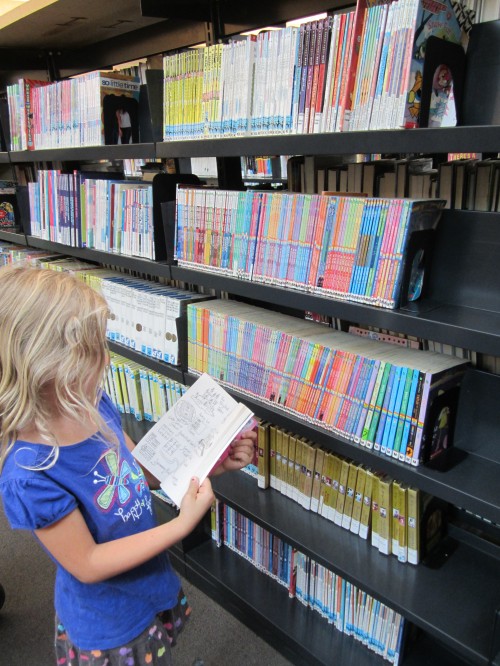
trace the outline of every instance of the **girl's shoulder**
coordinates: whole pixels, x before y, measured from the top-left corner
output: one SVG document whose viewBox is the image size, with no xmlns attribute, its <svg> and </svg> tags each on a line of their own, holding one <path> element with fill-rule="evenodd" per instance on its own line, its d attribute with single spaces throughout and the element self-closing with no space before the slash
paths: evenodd
<svg viewBox="0 0 500 666">
<path fill-rule="evenodd" d="M 121 424 L 121 418 L 117 408 L 107 393 L 103 390 L 101 394 L 99 403 L 98 408 L 101 415 L 107 422 L 112 421 L 120 426 Z"/>
<path fill-rule="evenodd" d="M 6 516 L 12 528 L 33 530 L 47 526 L 60 519 L 76 508 L 77 504 L 75 497 L 68 490 L 48 476 L 24 465 L 17 464 L 22 458 L 25 463 L 36 462 L 38 445 L 31 444 L 24 449 L 20 448 L 11 452 L 14 456 L 11 460 L 17 459 L 15 464 L 5 465 L 0 478 L 0 494 Z"/>
</svg>

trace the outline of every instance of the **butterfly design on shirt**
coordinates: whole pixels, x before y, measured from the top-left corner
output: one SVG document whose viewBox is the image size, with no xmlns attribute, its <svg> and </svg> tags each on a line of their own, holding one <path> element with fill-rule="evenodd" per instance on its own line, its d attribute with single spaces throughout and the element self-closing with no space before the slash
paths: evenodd
<svg viewBox="0 0 500 666">
<path fill-rule="evenodd" d="M 102 457 L 99 462 L 103 462 L 107 468 L 104 475 L 94 469 L 94 484 L 102 484 L 105 486 L 99 490 L 96 496 L 96 501 L 99 507 L 106 511 L 112 508 L 118 498 L 120 504 L 126 504 L 131 496 L 131 493 L 128 487 L 132 471 L 127 461 L 121 461 L 116 451 L 112 450 L 108 450 Z"/>
<path fill-rule="evenodd" d="M 131 473 L 131 479 L 135 487 L 137 493 L 140 497 L 144 491 L 146 487 L 146 482 L 143 471 L 136 462 L 135 459 L 132 464 Z"/>
</svg>

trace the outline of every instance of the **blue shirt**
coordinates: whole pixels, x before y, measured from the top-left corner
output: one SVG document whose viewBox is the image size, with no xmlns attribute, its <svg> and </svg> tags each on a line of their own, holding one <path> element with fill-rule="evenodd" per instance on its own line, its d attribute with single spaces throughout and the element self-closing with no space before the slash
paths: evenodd
<svg viewBox="0 0 500 666">
<path fill-rule="evenodd" d="M 26 467 L 43 467 L 51 450 L 50 446 L 17 441 L 6 459 L 0 478 L 0 494 L 3 500 L 5 514 L 12 527 L 33 530 L 51 525 L 78 508 L 96 542 L 101 543 L 144 531 L 156 525 L 150 492 L 141 469 L 125 445 L 118 412 L 107 395 L 103 393 L 99 408 L 100 413 L 119 439 L 119 448 L 113 447 L 98 434 L 76 444 L 60 447 L 57 462 L 50 469 L 33 471 Z M 81 649 L 107 649 L 120 646 L 134 639 L 153 621 L 156 613 L 176 606 L 180 583 L 165 552 L 144 564 L 103 582 L 89 584 L 81 582 L 56 562 L 55 605 L 57 614 L 74 644 Z"/>
</svg>

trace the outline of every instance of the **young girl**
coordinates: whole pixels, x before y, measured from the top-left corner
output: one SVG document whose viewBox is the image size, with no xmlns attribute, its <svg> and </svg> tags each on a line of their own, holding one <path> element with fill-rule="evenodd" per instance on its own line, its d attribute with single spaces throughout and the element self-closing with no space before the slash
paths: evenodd
<svg viewBox="0 0 500 666">
<path fill-rule="evenodd" d="M 119 413 L 101 388 L 108 364 L 106 337 L 107 304 L 98 293 L 70 274 L 26 267 L 4 267 L 0 271 L 0 488 L 5 514 L 13 528 L 31 529 L 57 564 L 55 589 L 57 665 L 75 666 L 133 666 L 171 664 L 170 648 L 190 611 L 165 550 L 188 535 L 207 512 L 214 498 L 209 479 L 200 484 L 194 477 L 182 501 L 178 516 L 166 524 L 156 525 L 151 497 L 145 476 L 130 452 L 134 445 L 121 428 Z M 232 452 L 214 473 L 243 468 L 252 459 L 256 434 L 250 431 L 232 444 Z"/>
</svg>

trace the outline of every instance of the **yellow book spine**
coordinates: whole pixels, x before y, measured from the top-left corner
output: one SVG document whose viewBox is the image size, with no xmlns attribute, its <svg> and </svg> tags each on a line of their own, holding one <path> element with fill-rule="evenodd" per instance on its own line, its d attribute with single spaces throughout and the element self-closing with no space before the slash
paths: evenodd
<svg viewBox="0 0 500 666">
<path fill-rule="evenodd" d="M 286 431 L 281 431 L 281 437 L 282 438 L 278 437 L 278 449 L 280 456 L 280 461 L 279 459 L 280 467 L 279 477 L 280 479 L 280 492 L 285 495 L 287 494 L 287 484 L 288 462 L 289 432 L 288 434 Z"/>
<path fill-rule="evenodd" d="M 289 498 L 293 499 L 296 494 L 294 485 L 295 479 L 295 474 L 294 476 L 295 468 L 296 444 L 296 437 L 289 433 L 288 440 L 288 451 L 287 474 L 287 478 L 286 493 Z"/>
<path fill-rule="evenodd" d="M 265 489 L 269 487 L 269 466 L 270 468 L 269 451 L 270 427 L 269 423 L 264 422 L 260 422 L 257 429 L 257 433 L 258 437 L 257 442 L 257 453 L 258 457 L 257 461 L 258 467 L 258 473 L 257 480 L 259 488 Z"/>
<path fill-rule="evenodd" d="M 311 499 L 311 511 L 318 513 L 319 509 L 321 488 L 321 483 L 323 468 L 325 457 L 325 451 L 319 447 L 316 451 L 315 467 L 314 470 Z"/>
<path fill-rule="evenodd" d="M 338 491 L 334 522 L 341 527 L 345 500 L 349 470 L 349 461 L 345 460 L 341 461 Z"/>
<path fill-rule="evenodd" d="M 365 487 L 363 497 L 363 502 L 361 510 L 359 536 L 364 539 L 368 538 L 371 525 L 371 508 L 373 488 L 374 473 L 370 470 L 366 470 Z"/>
<path fill-rule="evenodd" d="M 130 414 L 130 402 L 129 398 L 127 385 L 126 380 L 124 363 L 118 363 L 118 372 L 119 380 L 121 387 L 125 412 L 126 414 Z"/>
<path fill-rule="evenodd" d="M 360 466 L 357 472 L 356 486 L 355 490 L 351 522 L 350 527 L 350 531 L 355 534 L 359 534 L 361 516 L 366 478 L 366 469 Z"/>
<path fill-rule="evenodd" d="M 420 540 L 419 536 L 420 514 L 420 490 L 416 488 L 407 488 L 407 549 L 408 563 L 416 565 L 420 562 Z"/>
<path fill-rule="evenodd" d="M 350 530 L 356 485 L 358 470 L 357 464 L 351 462 L 349 465 L 346 493 L 344 502 L 344 506 L 342 518 L 342 528 Z"/>
<path fill-rule="evenodd" d="M 340 475 L 342 459 L 334 454 L 333 458 L 332 469 L 332 491 L 330 495 L 329 501 L 329 505 L 328 518 L 334 522 L 336 513 L 337 502 L 339 490 L 340 479 Z"/>
<path fill-rule="evenodd" d="M 320 494 L 318 512 L 321 516 L 327 517 L 328 513 L 330 497 L 332 489 L 332 476 L 333 455 L 331 452 L 325 451 L 321 479 Z"/>
<path fill-rule="evenodd" d="M 311 507 L 311 500 L 314 470 L 316 455 L 316 446 L 309 442 L 306 442 L 305 454 L 305 473 L 304 496 L 304 502 L 303 506 L 309 511 Z"/>
<path fill-rule="evenodd" d="M 304 481 L 305 473 L 304 460 L 305 440 L 297 436 L 296 441 L 296 452 L 295 456 L 296 470 L 296 493 L 295 498 L 298 504 L 302 504 L 302 498 L 304 487 Z"/>
<path fill-rule="evenodd" d="M 399 509 L 398 532 L 398 561 L 404 563 L 408 562 L 407 526 L 407 492 L 408 490 L 404 485 L 400 484 L 399 489 Z"/>
<path fill-rule="evenodd" d="M 401 498 L 400 495 L 400 483 L 394 479 L 392 486 L 392 538 L 391 553 L 397 557 L 399 552 L 399 527 L 400 505 Z"/>
<path fill-rule="evenodd" d="M 378 548 L 381 553 L 387 555 L 391 554 L 392 542 L 392 480 L 385 476 L 379 479 L 378 490 L 379 503 L 378 520 L 378 532 L 379 536 L 378 543 Z"/>
<path fill-rule="evenodd" d="M 281 492 L 282 486 L 282 474 L 281 453 L 282 445 L 283 431 L 281 428 L 277 428 L 276 433 L 276 489 Z"/>
<path fill-rule="evenodd" d="M 277 435 L 278 431 L 277 426 L 271 425 L 269 433 L 270 445 L 270 485 L 272 489 L 277 489 L 276 464 L 276 457 Z"/>
<path fill-rule="evenodd" d="M 295 437 L 295 452 L 293 464 L 293 491 L 292 498 L 298 503 L 300 500 L 300 488 L 301 474 L 302 452 L 302 442 L 300 437 Z"/>
<path fill-rule="evenodd" d="M 153 421 L 156 422 L 161 418 L 160 408 L 159 385 L 158 373 L 150 370 L 149 375 L 150 391 L 152 407 L 152 413 Z"/>
<path fill-rule="evenodd" d="M 376 473 L 373 476 L 372 496 L 371 507 L 371 542 L 372 546 L 378 549 L 379 534 L 378 529 L 379 503 L 379 494 L 378 490 L 379 486 L 379 477 Z"/>
</svg>

